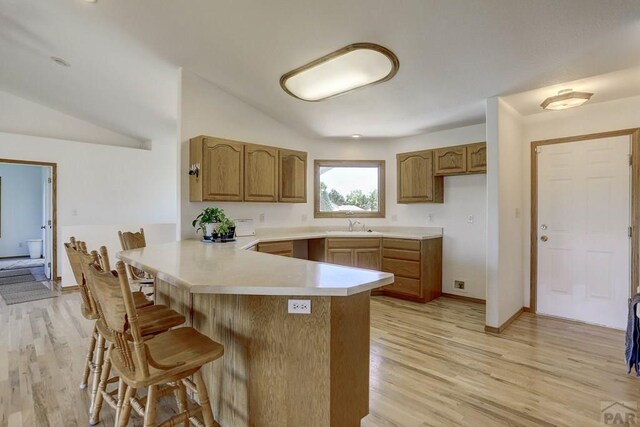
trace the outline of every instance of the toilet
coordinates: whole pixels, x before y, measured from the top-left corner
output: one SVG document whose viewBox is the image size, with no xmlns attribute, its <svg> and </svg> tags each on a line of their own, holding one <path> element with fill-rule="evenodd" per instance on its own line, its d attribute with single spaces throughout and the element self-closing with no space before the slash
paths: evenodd
<svg viewBox="0 0 640 427">
<path fill-rule="evenodd" d="M 27 240 L 27 244 L 29 252 L 30 258 L 33 259 L 38 259 L 42 257 L 43 244 L 43 240 L 41 239 L 34 239 L 32 240 Z"/>
</svg>

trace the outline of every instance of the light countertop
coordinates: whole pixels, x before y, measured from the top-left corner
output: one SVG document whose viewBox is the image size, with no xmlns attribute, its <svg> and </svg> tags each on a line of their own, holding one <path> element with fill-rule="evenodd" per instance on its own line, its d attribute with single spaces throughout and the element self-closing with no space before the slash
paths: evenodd
<svg viewBox="0 0 640 427">
<path fill-rule="evenodd" d="M 393 274 L 329 264 L 244 250 L 260 242 L 336 237 L 387 237 L 417 239 L 437 238 L 443 236 L 440 228 L 395 228 L 368 233 L 342 231 L 334 232 L 318 229 L 258 229 L 257 236 L 239 237 L 235 243 L 204 243 L 198 240 L 187 240 L 149 246 L 145 248 L 120 252 L 116 256 L 127 263 L 151 273 L 161 280 L 196 293 L 251 295 L 309 296 L 347 296 L 368 291 L 393 283 Z"/>
</svg>

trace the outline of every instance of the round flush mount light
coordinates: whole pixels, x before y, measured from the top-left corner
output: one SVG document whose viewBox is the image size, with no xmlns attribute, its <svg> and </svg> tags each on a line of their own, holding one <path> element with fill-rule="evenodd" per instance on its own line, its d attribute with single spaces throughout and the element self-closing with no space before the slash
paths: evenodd
<svg viewBox="0 0 640 427">
<path fill-rule="evenodd" d="M 53 56 L 51 56 L 50 59 L 55 63 L 61 66 L 66 67 L 70 67 L 70 63 L 69 63 L 65 60 L 59 57 Z"/>
<path fill-rule="evenodd" d="M 97 3 L 98 0 L 84 0 L 88 3 Z"/>
<path fill-rule="evenodd" d="M 393 52 L 382 46 L 372 43 L 356 43 L 344 47 L 284 74 L 280 79 L 280 85 L 285 92 L 294 97 L 305 101 L 314 102 L 325 100 L 334 97 L 371 85 L 381 83 L 390 79 L 396 74 L 399 68 L 399 60 Z"/>
<path fill-rule="evenodd" d="M 360 134 L 353 134 L 352 133 L 351 138 L 356 139 L 362 138 L 362 135 Z"/>
<path fill-rule="evenodd" d="M 593 95 L 593 93 L 581 92 L 577 92 L 570 89 L 565 89 L 560 91 L 559 91 L 557 95 L 547 98 L 542 102 L 541 107 L 546 110 L 557 111 L 580 106 L 587 102 Z"/>
</svg>

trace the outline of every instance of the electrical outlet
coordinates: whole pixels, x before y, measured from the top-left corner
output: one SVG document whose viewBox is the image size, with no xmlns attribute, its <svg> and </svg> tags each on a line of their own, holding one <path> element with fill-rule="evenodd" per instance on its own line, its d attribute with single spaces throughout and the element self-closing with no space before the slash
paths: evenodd
<svg viewBox="0 0 640 427">
<path fill-rule="evenodd" d="M 473 224 L 474 222 L 474 216 L 472 215 L 468 215 L 467 220 L 468 223 Z"/>
<path fill-rule="evenodd" d="M 393 214 L 391 217 L 391 221 L 393 222 L 397 222 L 398 220 L 398 218 L 396 214 Z"/>
<path fill-rule="evenodd" d="M 311 314 L 311 300 L 307 300 L 289 299 L 288 302 L 288 313 L 293 314 Z"/>
<path fill-rule="evenodd" d="M 427 215 L 427 222 L 429 223 L 433 223 L 434 216 L 431 213 Z"/>
<path fill-rule="evenodd" d="M 259 221 L 260 223 L 264 223 L 265 219 L 265 215 L 266 214 L 263 213 L 259 214 Z"/>
<path fill-rule="evenodd" d="M 301 220 L 304 222 L 306 222 L 308 219 L 308 215 L 306 214 L 302 214 L 301 216 Z"/>
<path fill-rule="evenodd" d="M 463 281 L 455 280 L 454 283 L 454 288 L 457 289 L 465 289 L 465 282 Z"/>
<path fill-rule="evenodd" d="M 18 247 L 22 248 L 23 246 L 23 242 L 19 242 L 18 245 Z"/>
</svg>

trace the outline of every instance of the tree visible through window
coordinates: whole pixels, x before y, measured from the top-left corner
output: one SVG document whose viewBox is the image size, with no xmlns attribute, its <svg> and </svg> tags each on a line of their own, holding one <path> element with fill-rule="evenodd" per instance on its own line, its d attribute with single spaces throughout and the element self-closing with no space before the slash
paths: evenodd
<svg viewBox="0 0 640 427">
<path fill-rule="evenodd" d="M 384 161 L 339 161 L 317 160 L 315 164 L 316 168 L 316 202 L 315 217 L 384 217 Z"/>
</svg>

